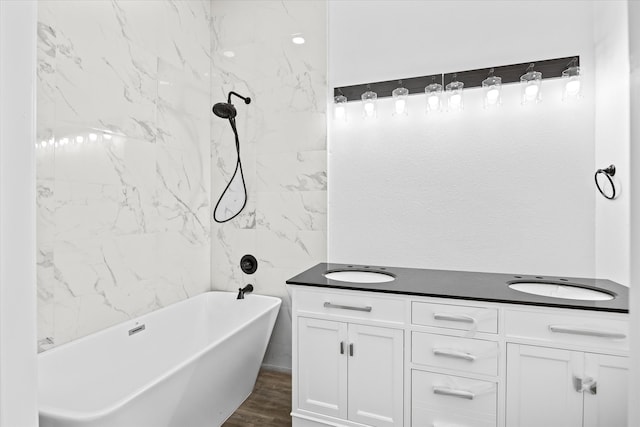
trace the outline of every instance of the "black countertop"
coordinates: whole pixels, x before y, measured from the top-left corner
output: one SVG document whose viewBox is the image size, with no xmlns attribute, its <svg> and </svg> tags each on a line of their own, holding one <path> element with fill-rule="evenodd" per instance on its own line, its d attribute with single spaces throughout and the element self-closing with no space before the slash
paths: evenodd
<svg viewBox="0 0 640 427">
<path fill-rule="evenodd" d="M 629 301 L 628 288 L 609 280 L 568 277 L 547 276 L 438 270 L 328 263 L 321 263 L 290 279 L 285 283 L 296 285 L 410 295 L 528 305 L 611 312 L 628 313 Z M 591 301 L 554 298 L 523 293 L 509 288 L 507 284 L 518 281 L 537 282 L 551 282 L 568 285 L 575 285 L 607 292 L 615 296 L 612 300 L 602 301 Z M 394 276 L 395 280 L 382 283 L 355 283 L 332 280 L 325 277 L 325 273 L 333 270 L 346 270 L 380 272 Z"/>
</svg>

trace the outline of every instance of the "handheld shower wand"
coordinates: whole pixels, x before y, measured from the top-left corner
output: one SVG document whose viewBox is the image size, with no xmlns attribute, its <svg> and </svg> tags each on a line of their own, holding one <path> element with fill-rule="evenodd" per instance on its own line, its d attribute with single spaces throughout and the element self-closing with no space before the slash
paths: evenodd
<svg viewBox="0 0 640 427">
<path fill-rule="evenodd" d="M 213 218 L 216 222 L 221 223 L 228 222 L 237 216 L 244 208 L 247 202 L 247 194 L 246 185 L 242 169 L 242 165 L 240 155 L 240 145 L 235 118 L 237 114 L 237 110 L 231 102 L 231 96 L 233 95 L 243 100 L 246 104 L 250 104 L 252 98 L 244 97 L 233 91 L 230 91 L 228 95 L 227 103 L 222 102 L 214 104 L 212 111 L 216 116 L 228 120 L 235 137 L 235 141 L 237 157 L 235 170 L 232 176 L 217 202 L 214 209 Z M 221 202 L 235 178 L 235 175 L 239 172 L 243 187 L 244 195 L 244 200 L 241 208 L 234 214 L 230 217 L 221 219 L 217 218 L 216 213 Z"/>
</svg>

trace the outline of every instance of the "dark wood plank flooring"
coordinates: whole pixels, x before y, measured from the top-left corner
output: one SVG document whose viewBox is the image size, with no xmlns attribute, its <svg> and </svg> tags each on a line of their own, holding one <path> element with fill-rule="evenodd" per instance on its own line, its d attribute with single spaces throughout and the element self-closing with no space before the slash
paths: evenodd
<svg viewBox="0 0 640 427">
<path fill-rule="evenodd" d="M 223 425 L 222 427 L 284 427 L 291 426 L 291 420 L 290 416 L 291 408 L 291 375 L 287 373 L 277 372 L 273 371 L 261 370 L 257 379 L 253 392 L 249 397 Z"/>
</svg>

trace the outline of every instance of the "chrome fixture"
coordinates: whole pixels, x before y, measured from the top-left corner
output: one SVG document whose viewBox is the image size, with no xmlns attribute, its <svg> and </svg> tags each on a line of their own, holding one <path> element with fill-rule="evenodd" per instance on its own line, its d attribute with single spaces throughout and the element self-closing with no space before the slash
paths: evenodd
<svg viewBox="0 0 640 427">
<path fill-rule="evenodd" d="M 392 91 L 392 96 L 394 100 L 394 115 L 408 115 L 407 101 L 409 90 L 402 86 L 402 80 L 399 80 L 399 87 Z"/>
<path fill-rule="evenodd" d="M 581 92 L 581 71 L 580 67 L 576 65 L 577 63 L 577 58 L 573 58 L 566 69 L 562 72 L 562 76 L 565 81 L 563 93 L 563 100 L 573 100 L 581 98 L 582 93 Z"/>
<path fill-rule="evenodd" d="M 541 101 L 541 93 L 542 73 L 534 70 L 535 64 L 531 63 L 527 68 L 527 72 L 520 77 L 522 92 L 522 105 L 528 105 L 538 103 Z"/>
<path fill-rule="evenodd" d="M 446 85 L 445 89 L 447 94 L 447 103 L 448 111 L 462 111 L 464 108 L 463 92 L 464 84 L 465 83 L 457 81 L 457 74 L 453 74 L 453 81 Z"/>
<path fill-rule="evenodd" d="M 483 104 L 485 108 L 498 107 L 501 103 L 502 78 L 494 75 L 494 68 L 490 68 L 489 75 L 485 80 L 482 81 L 483 95 Z"/>
</svg>

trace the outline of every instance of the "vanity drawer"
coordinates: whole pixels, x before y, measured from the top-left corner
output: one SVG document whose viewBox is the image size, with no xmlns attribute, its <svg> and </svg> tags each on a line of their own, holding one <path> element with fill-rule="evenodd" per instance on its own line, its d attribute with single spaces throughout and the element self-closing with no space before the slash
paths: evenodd
<svg viewBox="0 0 640 427">
<path fill-rule="evenodd" d="M 306 315 L 337 316 L 353 319 L 363 319 L 383 322 L 403 324 L 405 322 L 406 304 L 404 300 L 381 297 L 368 292 L 353 291 L 349 293 L 306 291 L 298 291 L 295 296 L 297 313 Z"/>
<path fill-rule="evenodd" d="M 491 417 L 496 417 L 497 409 L 497 384 L 492 382 L 417 370 L 412 370 L 412 408 L 420 407 L 445 413 L 449 412 L 463 414 L 467 416 L 482 418 Z"/>
<path fill-rule="evenodd" d="M 498 312 L 496 308 L 491 308 L 428 303 L 413 301 L 411 315 L 412 323 L 418 325 L 440 327 L 451 329 L 465 330 L 497 334 L 498 328 Z"/>
<path fill-rule="evenodd" d="M 497 424 L 496 417 L 482 417 L 462 414 L 450 411 L 439 411 L 417 406 L 412 407 L 412 420 L 411 425 L 417 427 L 496 427 Z"/>
<path fill-rule="evenodd" d="M 506 335 L 510 338 L 529 339 L 539 341 L 544 341 L 556 344 L 563 344 L 622 350 L 629 350 L 629 322 L 623 318 L 610 318 L 600 313 L 583 314 L 563 313 L 557 314 L 548 312 L 540 313 L 521 311 L 507 310 L 505 322 L 506 326 Z"/>
<path fill-rule="evenodd" d="M 411 359 L 413 363 L 448 369 L 494 376 L 498 374 L 498 366 L 499 346 L 497 342 L 492 341 L 417 332 L 412 332 Z"/>
</svg>

